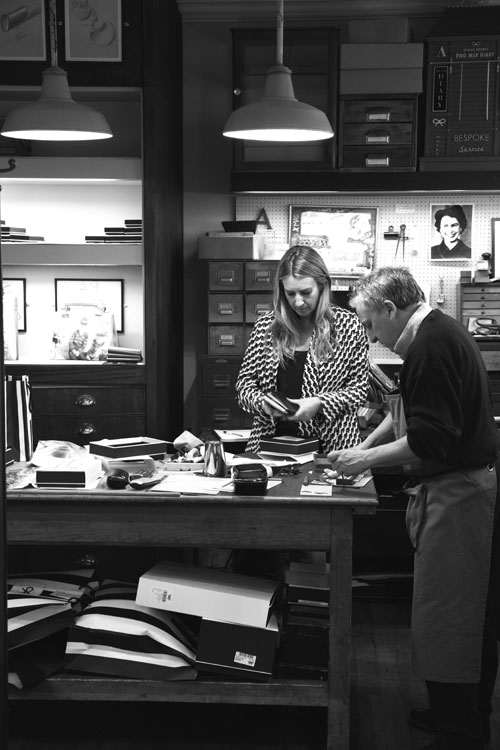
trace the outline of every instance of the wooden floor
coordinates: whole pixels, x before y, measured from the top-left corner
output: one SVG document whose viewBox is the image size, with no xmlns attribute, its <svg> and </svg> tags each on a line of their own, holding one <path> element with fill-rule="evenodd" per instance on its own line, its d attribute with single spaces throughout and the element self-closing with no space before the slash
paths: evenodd
<svg viewBox="0 0 500 750">
<path fill-rule="evenodd" d="M 15 704 L 9 716 L 10 738 L 7 750 L 236 750 L 319 750 L 325 747 L 325 714 L 323 709 L 302 709 L 283 707 L 250 707 L 201 705 L 147 704 L 73 704 L 23 704 Z M 426 706 L 423 684 L 411 676 L 409 665 L 409 600 L 373 600 L 355 598 L 353 606 L 353 643 L 351 709 L 351 750 L 421 750 L 432 740 L 432 736 L 408 726 L 406 718 L 410 706 Z M 500 677 L 495 692 L 491 745 L 486 747 L 496 750 L 500 747 Z"/>
</svg>

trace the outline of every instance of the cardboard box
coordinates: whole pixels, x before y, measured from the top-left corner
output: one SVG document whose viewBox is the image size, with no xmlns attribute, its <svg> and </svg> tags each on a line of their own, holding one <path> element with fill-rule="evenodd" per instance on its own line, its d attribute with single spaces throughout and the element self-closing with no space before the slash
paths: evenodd
<svg viewBox="0 0 500 750">
<path fill-rule="evenodd" d="M 410 69 L 414 68 L 421 69 L 423 65 L 423 51 L 424 47 L 422 43 L 396 43 L 380 44 L 376 43 L 357 44 L 342 44 L 340 50 L 340 69 L 363 70 L 384 69 L 392 74 L 393 69 Z"/>
<path fill-rule="evenodd" d="M 329 565 L 319 566 L 307 564 L 293 566 L 286 572 L 287 596 L 287 600 L 290 602 L 327 607 L 330 597 L 329 574 Z"/>
<path fill-rule="evenodd" d="M 201 622 L 196 655 L 196 666 L 200 672 L 204 671 L 228 674 L 248 679 L 267 680 L 272 676 L 279 636 L 279 631 L 276 616 L 272 615 L 266 627 L 254 627 L 227 622 L 210 620 L 203 618 Z"/>
<path fill-rule="evenodd" d="M 231 233 L 227 232 L 218 234 L 199 237 L 198 242 L 198 257 L 201 259 L 231 259 L 258 260 L 263 252 L 264 248 L 264 236 L 251 233 Z"/>
<path fill-rule="evenodd" d="M 257 627 L 265 627 L 268 621 L 278 586 L 276 581 L 235 574 L 203 567 L 165 561 L 156 565 L 140 577 L 137 591 L 136 602 L 142 605 L 196 616 L 214 620 L 220 620 Z"/>
<path fill-rule="evenodd" d="M 104 439 L 100 441 L 91 441 L 89 444 L 89 453 L 114 458 L 133 457 L 142 455 L 146 455 L 155 458 L 164 458 L 167 451 L 167 442 L 158 439 L 146 437 L 132 437 L 112 440 Z"/>
<path fill-rule="evenodd" d="M 360 94 L 370 95 L 379 94 L 420 94 L 423 90 L 422 68 L 395 68 L 390 71 L 390 76 L 385 69 L 373 68 L 375 69 L 357 69 L 341 70 L 339 76 L 339 95 Z"/>
<path fill-rule="evenodd" d="M 315 438 L 304 438 L 292 436 L 281 436 L 268 439 L 262 439 L 260 443 L 260 452 L 267 453 L 274 453 L 280 455 L 302 455 L 314 452 L 319 450 L 319 441 Z"/>
</svg>

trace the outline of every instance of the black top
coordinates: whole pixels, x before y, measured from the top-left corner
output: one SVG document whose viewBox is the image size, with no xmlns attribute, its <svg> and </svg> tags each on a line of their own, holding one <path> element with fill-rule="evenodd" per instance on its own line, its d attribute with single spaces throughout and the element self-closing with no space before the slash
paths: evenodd
<svg viewBox="0 0 500 750">
<path fill-rule="evenodd" d="M 277 376 L 277 390 L 289 398 L 301 398 L 302 394 L 302 387 L 303 375 L 307 351 L 296 351 L 293 358 L 287 359 L 284 365 L 279 365 Z M 276 435 L 298 435 L 298 422 L 291 422 L 285 419 L 278 419 L 276 426 Z"/>
</svg>

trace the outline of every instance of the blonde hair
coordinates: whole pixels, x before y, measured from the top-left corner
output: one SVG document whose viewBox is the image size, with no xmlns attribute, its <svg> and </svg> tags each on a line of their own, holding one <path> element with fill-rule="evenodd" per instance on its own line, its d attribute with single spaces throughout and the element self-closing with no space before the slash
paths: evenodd
<svg viewBox="0 0 500 750">
<path fill-rule="evenodd" d="M 294 245 L 285 253 L 278 266 L 275 280 L 273 301 L 275 317 L 270 327 L 272 342 L 280 364 L 284 364 L 285 360 L 293 357 L 300 338 L 299 318 L 289 303 L 284 290 L 283 281 L 290 276 L 297 278 L 304 277 L 311 277 L 318 286 L 320 293 L 314 316 L 313 349 L 317 362 L 331 358 L 335 344 L 335 330 L 331 304 L 331 282 L 328 270 L 322 258 L 313 248 L 303 245 Z"/>
</svg>

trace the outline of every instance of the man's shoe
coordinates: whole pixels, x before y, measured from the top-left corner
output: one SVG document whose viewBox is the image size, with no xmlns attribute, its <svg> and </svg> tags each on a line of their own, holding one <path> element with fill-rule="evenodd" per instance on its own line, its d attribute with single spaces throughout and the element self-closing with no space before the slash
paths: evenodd
<svg viewBox="0 0 500 750">
<path fill-rule="evenodd" d="M 410 709 L 408 716 L 408 720 L 410 724 L 421 730 L 433 733 L 436 733 L 436 727 L 432 718 L 430 709 Z"/>
</svg>

